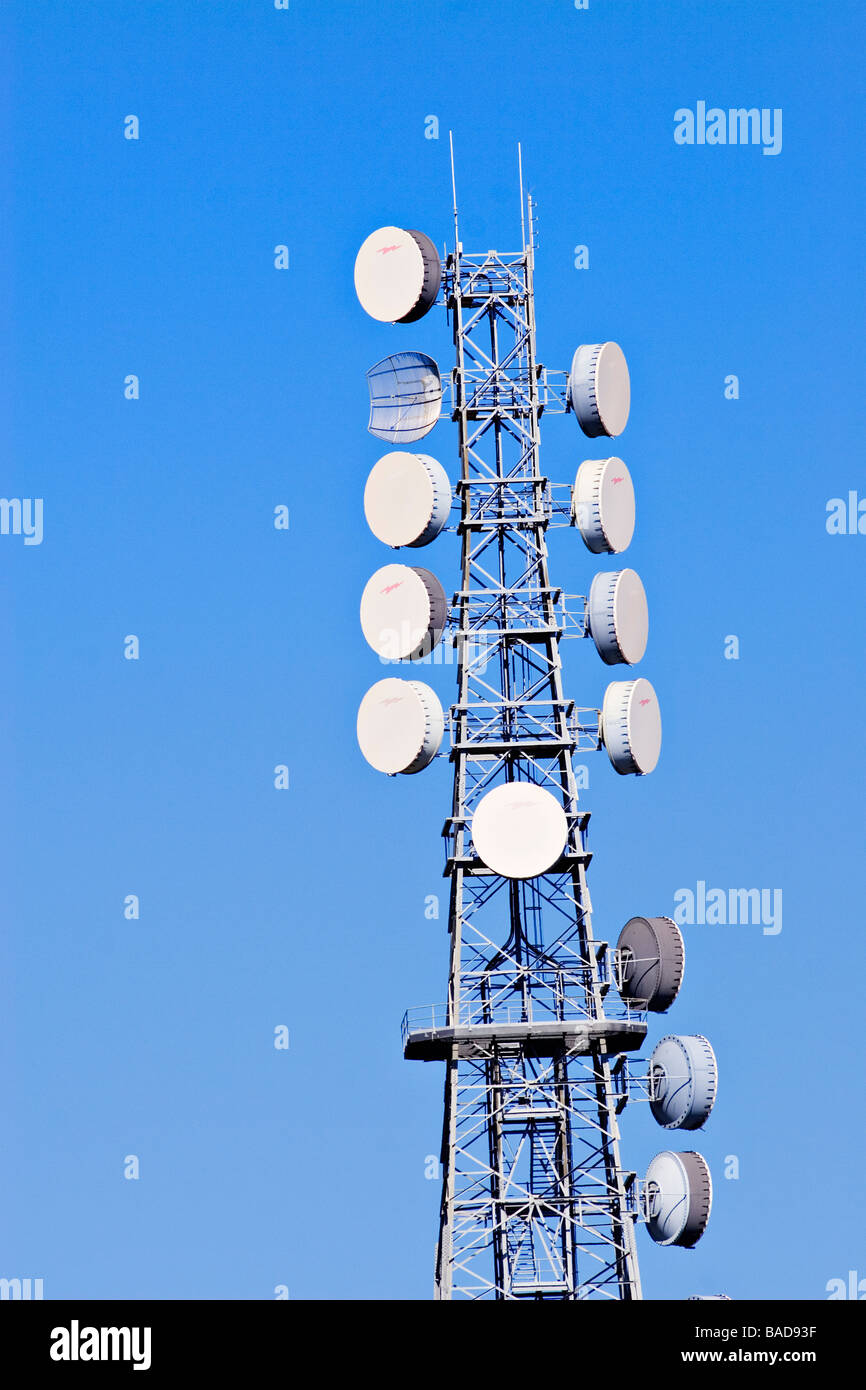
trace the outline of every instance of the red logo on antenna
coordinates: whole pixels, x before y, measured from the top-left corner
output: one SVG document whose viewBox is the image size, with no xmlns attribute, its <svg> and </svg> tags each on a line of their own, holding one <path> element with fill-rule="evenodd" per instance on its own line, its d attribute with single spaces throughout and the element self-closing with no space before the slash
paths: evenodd
<svg viewBox="0 0 866 1390">
<path fill-rule="evenodd" d="M 619 483 L 624 480 L 622 476 L 618 477 L 615 477 L 611 480 L 613 484 Z"/>
<path fill-rule="evenodd" d="M 651 701 L 649 697 L 648 697 L 639 701 L 640 706 L 642 707 L 650 703 Z"/>
<path fill-rule="evenodd" d="M 379 248 L 378 253 L 384 255 L 392 251 L 397 251 L 395 250 L 400 249 L 399 245 L 392 245 Z"/>
<path fill-rule="evenodd" d="M 386 595 L 400 587 L 404 581 L 398 581 L 387 586 L 381 590 L 381 594 Z"/>
<path fill-rule="evenodd" d="M 399 703 L 403 696 L 396 696 L 394 697 L 388 697 L 381 701 L 382 706 L 388 706 L 394 703 Z"/>
</svg>

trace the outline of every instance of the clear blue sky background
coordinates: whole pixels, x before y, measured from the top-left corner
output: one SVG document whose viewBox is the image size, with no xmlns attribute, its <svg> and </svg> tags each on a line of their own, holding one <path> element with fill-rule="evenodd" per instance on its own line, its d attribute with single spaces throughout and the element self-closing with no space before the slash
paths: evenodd
<svg viewBox="0 0 866 1390">
<path fill-rule="evenodd" d="M 449 126 L 455 133 L 464 245 L 478 251 L 517 243 L 516 141 L 539 209 L 537 301 L 541 361 L 565 368 L 577 343 L 616 338 L 631 362 L 633 415 L 618 448 L 636 480 L 639 525 L 628 560 L 643 577 L 651 607 L 650 649 L 640 669 L 660 691 L 665 733 L 660 768 L 648 779 L 617 778 L 602 753 L 589 758 L 596 930 L 611 940 L 632 913 L 670 913 L 678 887 L 782 888 L 783 931 L 769 937 L 757 926 L 686 926 L 687 972 L 680 1001 L 649 1033 L 704 1031 L 720 1057 L 720 1098 L 700 1146 L 716 1177 L 712 1224 L 695 1253 L 658 1249 L 639 1231 L 644 1290 L 653 1299 L 724 1290 L 736 1298 L 824 1298 L 827 1280 L 866 1270 L 862 1201 L 864 537 L 826 534 L 827 499 L 865 490 L 862 387 L 863 193 L 856 180 L 862 110 L 863 6 L 848 0 L 794 6 L 786 0 L 592 0 L 586 13 L 564 0 L 367 5 L 317 0 L 121 4 L 10 0 L 3 6 L 5 245 L 13 292 L 5 325 L 3 496 L 45 498 L 43 545 L 2 535 L 3 928 L 0 943 L 3 1036 L 0 1275 L 44 1278 L 46 1297 L 270 1298 L 280 1283 L 296 1298 L 429 1298 L 439 1193 L 423 1172 L 440 1139 L 442 1067 L 402 1062 L 398 1025 L 404 1008 L 445 996 L 446 922 L 424 920 L 424 896 L 445 893 L 439 832 L 451 798 L 446 761 L 417 778 L 381 779 L 360 758 L 353 733 L 359 696 L 384 671 L 363 643 L 356 610 L 363 582 L 388 556 L 363 525 L 362 484 L 381 447 L 366 431 L 365 367 L 398 347 L 420 347 L 450 365 L 451 343 L 440 311 L 407 330 L 373 323 L 353 297 L 353 255 L 368 231 L 390 220 L 450 239 Z M 783 152 L 675 145 L 673 111 L 696 103 L 783 108 Z M 542 460 L 552 478 L 570 482 L 580 459 L 605 455 L 566 417 L 547 419 Z M 692 1142 L 660 1131 L 639 1104 L 623 1115 L 623 1156 L 640 1173 L 655 1150 Z M 586 643 L 566 650 L 567 689 L 582 705 L 597 705 L 610 674 Z M 599 566 L 570 531 L 557 531 L 551 544 L 554 579 L 581 594 Z M 426 442 L 454 475 L 456 430 L 443 422 Z M 453 537 L 425 553 L 446 582 L 456 575 Z M 427 677 L 448 702 L 454 668 L 434 666 Z M 140 661 L 123 660 L 123 638 L 139 635 Z M 140 376 L 140 401 L 123 399 L 126 374 Z M 279 503 L 292 511 L 288 534 L 271 525 Z M 272 787 L 277 763 L 290 766 L 290 791 Z M 140 117 L 140 140 L 122 138 L 127 114 Z M 575 245 L 590 247 L 590 270 L 573 268 Z M 140 921 L 123 918 L 129 893 L 140 894 Z M 740 400 L 723 398 L 727 374 L 740 376 Z M 723 659 L 726 635 L 739 636 L 740 660 Z M 289 1052 L 272 1047 L 278 1024 L 290 1028 Z M 140 1158 L 139 1181 L 123 1179 L 127 1154 Z M 739 1157 L 739 1180 L 724 1180 L 725 1155 Z M 290 270 L 272 264 L 278 243 L 290 247 Z M 424 139 L 426 116 L 439 117 L 440 139 Z"/>
</svg>

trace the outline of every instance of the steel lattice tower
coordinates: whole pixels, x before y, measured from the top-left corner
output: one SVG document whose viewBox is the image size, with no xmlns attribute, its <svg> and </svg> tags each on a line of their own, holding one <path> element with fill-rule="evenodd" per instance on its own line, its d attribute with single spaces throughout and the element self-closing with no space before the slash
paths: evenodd
<svg viewBox="0 0 866 1390">
<path fill-rule="evenodd" d="M 589 814 L 578 806 L 574 753 L 604 746 L 617 773 L 643 775 L 655 769 L 662 743 L 656 690 L 644 677 L 608 684 L 601 711 L 581 709 L 564 694 L 560 646 L 563 637 L 590 637 L 605 664 L 632 666 L 643 658 L 648 634 L 648 607 L 640 577 L 630 568 L 595 575 L 587 598 L 563 594 L 549 575 L 546 535 L 550 524 L 575 524 L 590 552 L 619 554 L 629 545 L 634 527 L 634 495 L 627 467 L 619 457 L 582 460 L 565 508 L 540 468 L 541 413 L 573 411 L 585 435 L 617 437 L 627 424 L 631 391 L 624 354 L 616 342 L 578 345 L 569 372 L 552 373 L 538 364 L 535 341 L 533 204 L 530 198 L 518 253 L 463 254 L 454 195 L 455 245 L 443 264 L 427 234 L 390 224 L 371 232 L 357 253 L 354 275 L 359 302 L 378 322 L 413 324 L 439 302 L 449 311 L 455 346 L 450 417 L 458 426 L 460 467 L 455 496 L 462 550 L 460 584 L 452 600 L 431 570 L 397 561 L 378 568 L 365 584 L 359 612 L 365 639 L 382 660 L 413 663 L 427 656 L 447 634 L 457 654 L 458 692 L 447 721 L 454 780 L 452 811 L 445 825 L 451 952 L 447 1003 L 407 1013 L 402 1024 L 405 1057 L 446 1063 L 442 1196 L 436 1266 L 436 1297 L 552 1300 L 642 1298 L 633 1227 L 641 1219 L 656 1243 L 692 1248 L 707 1226 L 712 1200 L 712 1176 L 700 1152 L 664 1150 L 651 1160 L 642 1184 L 621 1165 L 617 1116 L 633 1093 L 665 1130 L 698 1130 L 712 1112 L 717 1088 L 716 1055 L 704 1035 L 667 1035 L 655 1046 L 644 1074 L 632 1072 L 628 1057 L 645 1038 L 647 1012 L 665 1013 L 680 991 L 685 957 L 682 933 L 670 917 L 631 916 L 612 951 L 593 935 L 587 879 Z M 386 356 L 367 371 L 371 434 L 397 447 L 378 460 L 367 478 L 363 508 L 372 533 L 393 550 L 434 542 L 453 514 L 455 489 L 438 459 L 406 451 L 442 419 L 442 378 L 436 361 L 418 348 Z M 373 768 L 390 776 L 420 772 L 440 753 L 447 722 L 437 693 L 412 675 L 374 682 L 358 706 L 357 735 L 362 754 Z"/>
<path fill-rule="evenodd" d="M 453 634 L 458 654 L 458 699 L 452 710 L 453 811 L 444 828 L 450 884 L 450 967 L 447 1004 L 439 1011 L 410 1011 L 403 1023 L 406 1057 L 446 1060 L 442 1201 L 436 1267 L 436 1297 L 523 1299 L 641 1298 L 634 1234 L 637 1207 L 633 1173 L 623 1170 L 619 1152 L 617 1055 L 642 1043 L 645 1017 L 620 1003 L 609 1015 L 604 1006 L 609 984 L 607 944 L 594 941 L 586 876 L 588 813 L 579 809 L 572 757 L 580 746 L 597 747 L 597 735 L 564 693 L 559 645 L 569 616 L 548 572 L 546 532 L 551 516 L 551 487 L 541 472 L 539 420 L 546 405 L 563 410 L 562 399 L 537 361 L 533 285 L 532 201 L 521 253 L 465 255 L 458 239 L 446 262 L 443 284 L 456 350 L 453 417 L 459 428 L 462 567 Z M 547 874 L 523 881 L 495 875 L 469 853 L 469 827 L 478 799 L 501 781 L 537 783 L 557 795 L 570 828 L 565 852 Z"/>
</svg>

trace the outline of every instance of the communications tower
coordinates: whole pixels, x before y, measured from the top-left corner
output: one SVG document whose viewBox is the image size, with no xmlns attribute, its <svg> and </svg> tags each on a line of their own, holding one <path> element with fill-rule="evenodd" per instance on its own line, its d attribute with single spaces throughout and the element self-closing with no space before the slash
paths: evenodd
<svg viewBox="0 0 866 1390">
<path fill-rule="evenodd" d="M 563 639 L 589 637 L 604 663 L 633 665 L 645 654 L 648 619 L 643 585 L 632 569 L 599 573 L 585 597 L 564 594 L 549 574 L 546 534 L 550 525 L 573 525 L 593 554 L 616 554 L 628 546 L 634 523 L 634 495 L 628 470 L 619 458 L 584 459 L 566 501 L 541 469 L 540 424 L 543 414 L 573 414 L 590 439 L 621 434 L 629 412 L 629 377 L 623 354 L 615 342 L 579 346 L 569 372 L 550 372 L 537 361 L 534 297 L 535 208 L 528 198 L 519 251 L 467 253 L 460 242 L 455 199 L 455 239 L 443 262 L 425 234 L 388 225 L 370 235 L 357 255 L 354 283 L 364 309 L 382 322 L 415 323 L 437 302 L 448 311 L 456 351 L 447 410 L 438 365 L 420 350 L 399 352 L 370 369 L 371 433 L 397 446 L 376 463 L 364 491 L 367 523 L 392 548 L 427 546 L 449 525 L 461 535 L 461 569 L 451 596 L 430 570 L 390 563 L 371 576 L 361 602 L 365 638 L 384 660 L 416 661 L 444 639 L 456 648 L 457 696 L 447 715 L 429 685 L 395 676 L 375 683 L 360 704 L 357 737 L 367 761 L 389 775 L 418 772 L 438 755 L 453 762 L 453 801 L 444 828 L 449 905 L 450 960 L 446 1003 L 408 1011 L 402 1027 L 405 1057 L 445 1063 L 442 1197 L 435 1274 L 436 1297 L 550 1300 L 642 1298 L 634 1225 L 643 1220 L 660 1243 L 693 1245 L 707 1224 L 711 1195 L 709 1172 L 699 1153 L 666 1151 L 655 1158 L 642 1184 L 622 1162 L 618 1117 L 630 1095 L 646 1101 L 665 1128 L 698 1128 L 710 1113 L 716 1090 L 715 1057 L 703 1037 L 665 1037 L 642 1071 L 630 1058 L 646 1037 L 648 1012 L 665 1011 L 678 992 L 683 972 L 683 940 L 671 919 L 635 917 L 624 927 L 614 952 L 594 934 L 587 878 L 589 813 L 579 805 L 574 755 L 604 746 L 617 772 L 645 776 L 660 755 L 661 725 L 654 688 L 643 677 L 610 683 L 601 710 L 582 709 L 564 691 L 560 650 Z M 459 468 L 454 487 L 437 459 L 401 448 L 424 437 L 441 418 L 457 423 Z"/>
</svg>

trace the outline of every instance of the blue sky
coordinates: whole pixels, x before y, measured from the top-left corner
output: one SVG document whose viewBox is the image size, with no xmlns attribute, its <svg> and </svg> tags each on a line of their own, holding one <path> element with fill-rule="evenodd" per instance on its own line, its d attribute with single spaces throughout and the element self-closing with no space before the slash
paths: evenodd
<svg viewBox="0 0 866 1390">
<path fill-rule="evenodd" d="M 439 831 L 451 801 L 445 760 L 417 778 L 380 779 L 357 753 L 353 723 L 360 696 L 384 672 L 362 639 L 356 608 L 367 576 L 388 558 L 363 523 L 362 485 L 381 448 L 366 431 L 365 368 L 390 351 L 417 346 L 449 366 L 452 348 L 440 310 L 405 331 L 368 320 L 353 297 L 353 255 L 373 227 L 392 222 L 451 239 L 447 130 L 454 130 L 465 248 L 514 248 L 519 232 L 515 144 L 539 210 L 537 310 L 541 362 L 565 368 L 578 342 L 619 340 L 632 368 L 632 418 L 617 447 L 635 479 L 639 521 L 629 557 L 650 598 L 650 646 L 640 669 L 659 690 L 665 737 L 659 769 L 647 779 L 617 778 L 601 753 L 588 760 L 596 932 L 612 940 L 633 913 L 672 913 L 677 889 L 707 885 L 783 890 L 783 927 L 685 925 L 687 968 L 681 999 L 649 1032 L 705 1032 L 720 1058 L 720 1098 L 699 1146 L 716 1178 L 711 1226 L 695 1252 L 659 1249 L 638 1232 L 647 1297 L 824 1298 L 828 1279 L 866 1272 L 862 1185 L 862 892 L 863 536 L 827 534 L 827 501 L 865 488 L 861 364 L 863 196 L 852 175 L 863 95 L 860 5 L 625 0 L 481 0 L 421 5 L 249 0 L 123 5 L 7 2 L 3 7 L 5 263 L 12 271 L 5 337 L 3 496 L 45 499 L 42 545 L 0 535 L 0 724 L 5 752 L 0 1000 L 4 1019 L 1 1275 L 44 1278 L 46 1297 L 270 1298 L 282 1283 L 294 1299 L 429 1298 L 439 1192 L 423 1171 L 440 1142 L 442 1067 L 403 1063 L 398 1029 L 404 1008 L 445 996 L 446 920 L 424 920 L 425 896 L 446 893 Z M 783 147 L 676 145 L 674 111 L 697 105 L 782 109 Z M 550 477 L 569 483 L 581 458 L 605 455 L 568 417 L 546 419 L 541 458 Z M 586 643 L 565 650 L 567 691 L 582 705 L 598 705 L 610 674 Z M 553 578 L 582 594 L 599 566 L 569 530 L 551 535 Z M 623 1158 L 638 1171 L 671 1140 L 638 1104 L 623 1115 Z M 455 476 L 456 430 L 444 421 L 424 443 Z M 424 553 L 441 578 L 457 572 L 453 536 Z M 455 669 L 440 664 L 425 677 L 448 703 Z M 275 765 L 290 767 L 290 790 L 274 790 Z M 139 636 L 140 660 L 123 659 L 126 634 Z M 272 527 L 277 505 L 290 507 L 289 532 Z M 123 139 L 126 115 L 139 116 L 140 139 Z M 140 919 L 124 919 L 126 895 L 140 896 Z M 589 246 L 589 270 L 574 269 L 574 246 Z M 126 375 L 140 377 L 140 399 L 124 399 Z M 272 1046 L 278 1024 L 291 1030 L 288 1052 Z M 278 244 L 289 246 L 290 269 L 273 268 Z M 123 1178 L 129 1154 L 139 1156 L 140 1180 Z M 738 1156 L 740 1178 L 724 1179 L 726 1155 Z"/>
</svg>

